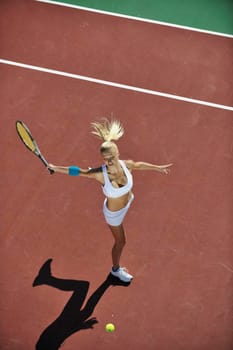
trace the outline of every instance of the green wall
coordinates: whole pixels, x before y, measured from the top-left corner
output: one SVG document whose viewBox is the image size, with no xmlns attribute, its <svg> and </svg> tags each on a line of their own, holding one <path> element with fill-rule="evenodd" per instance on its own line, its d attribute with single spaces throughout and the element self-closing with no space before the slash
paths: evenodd
<svg viewBox="0 0 233 350">
<path fill-rule="evenodd" d="M 62 2 L 97 9 L 123 14 L 150 19 L 177 24 L 182 25 L 218 32 L 229 34 L 233 34 L 233 0 L 114 0 L 57 0 L 58 2 Z"/>
</svg>

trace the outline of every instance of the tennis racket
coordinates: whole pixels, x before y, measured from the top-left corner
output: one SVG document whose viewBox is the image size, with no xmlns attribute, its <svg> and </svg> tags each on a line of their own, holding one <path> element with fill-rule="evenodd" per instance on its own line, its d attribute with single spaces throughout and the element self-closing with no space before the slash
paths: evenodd
<svg viewBox="0 0 233 350">
<path fill-rule="evenodd" d="M 30 131 L 25 124 L 21 121 L 16 121 L 16 129 L 19 136 L 21 140 L 27 148 L 37 156 L 48 169 L 48 172 L 49 170 L 50 174 L 53 174 L 54 172 L 52 169 L 48 168 L 48 163 L 41 153 L 36 142 L 33 137 Z"/>
</svg>

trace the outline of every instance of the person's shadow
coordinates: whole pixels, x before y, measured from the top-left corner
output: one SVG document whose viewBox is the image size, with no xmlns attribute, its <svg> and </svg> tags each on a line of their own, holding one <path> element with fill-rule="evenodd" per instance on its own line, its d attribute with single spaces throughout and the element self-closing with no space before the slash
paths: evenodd
<svg viewBox="0 0 233 350">
<path fill-rule="evenodd" d="M 33 287 L 41 285 L 47 285 L 65 291 L 73 291 L 72 295 L 65 306 L 63 310 L 56 320 L 49 325 L 41 334 L 35 346 L 36 350 L 57 350 L 66 339 L 73 334 L 81 330 L 93 328 L 94 324 L 98 323 L 95 317 L 90 318 L 97 304 L 100 300 L 107 288 L 111 286 L 129 286 L 131 282 L 127 283 L 121 281 L 110 273 L 104 281 L 90 297 L 86 303 L 85 307 L 81 308 L 84 302 L 89 288 L 89 282 L 87 281 L 62 279 L 51 276 L 51 265 L 52 259 L 48 259 L 42 266 L 38 274 L 33 283 Z"/>
</svg>

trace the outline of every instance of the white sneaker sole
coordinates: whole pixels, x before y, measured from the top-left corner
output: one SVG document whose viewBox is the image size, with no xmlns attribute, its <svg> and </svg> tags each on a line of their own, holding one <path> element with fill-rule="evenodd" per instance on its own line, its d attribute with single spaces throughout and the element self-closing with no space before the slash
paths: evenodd
<svg viewBox="0 0 233 350">
<path fill-rule="evenodd" d="M 122 268 L 120 267 L 118 271 L 114 272 L 115 271 L 111 271 L 111 274 L 116 277 L 118 277 L 121 281 L 126 282 L 130 282 L 133 278 L 133 276 L 128 273 Z"/>
</svg>

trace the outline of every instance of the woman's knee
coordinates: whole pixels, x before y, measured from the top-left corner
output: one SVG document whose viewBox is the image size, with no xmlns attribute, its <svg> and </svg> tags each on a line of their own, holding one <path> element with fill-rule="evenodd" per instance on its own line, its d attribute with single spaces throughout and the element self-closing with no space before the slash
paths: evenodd
<svg viewBox="0 0 233 350">
<path fill-rule="evenodd" d="M 122 237 L 115 239 L 115 246 L 120 247 L 124 247 L 126 244 L 126 238 L 125 237 Z"/>
</svg>

